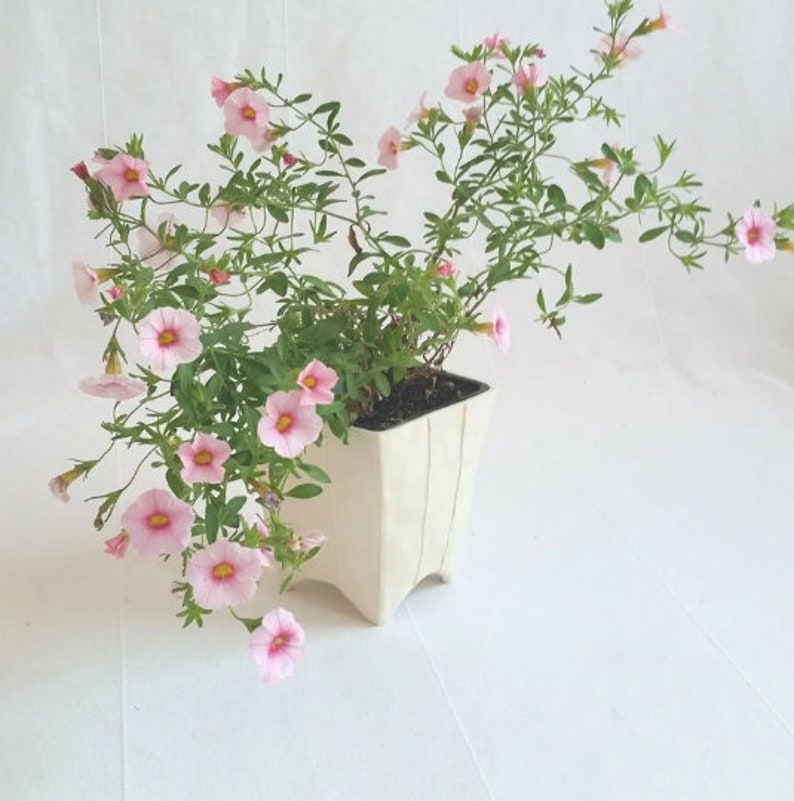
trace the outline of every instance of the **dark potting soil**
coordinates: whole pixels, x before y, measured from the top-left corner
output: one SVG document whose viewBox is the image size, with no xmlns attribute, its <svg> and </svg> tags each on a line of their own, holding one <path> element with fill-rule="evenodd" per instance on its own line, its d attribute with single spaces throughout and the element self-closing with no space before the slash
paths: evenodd
<svg viewBox="0 0 794 801">
<path fill-rule="evenodd" d="M 357 419 L 354 426 L 371 431 L 383 431 L 471 397 L 486 391 L 489 387 L 482 382 L 448 373 L 415 374 L 408 379 L 393 387 L 390 396 L 377 401 L 370 413 Z"/>
</svg>

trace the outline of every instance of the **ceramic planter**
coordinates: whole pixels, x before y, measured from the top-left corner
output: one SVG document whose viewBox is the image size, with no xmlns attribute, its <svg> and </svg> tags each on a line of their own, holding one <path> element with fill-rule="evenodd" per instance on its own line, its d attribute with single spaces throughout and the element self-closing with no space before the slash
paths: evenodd
<svg viewBox="0 0 794 801">
<path fill-rule="evenodd" d="M 299 532 L 322 531 L 328 540 L 317 556 L 301 570 L 299 580 L 311 579 L 333 584 L 371 623 L 385 623 L 412 589 L 427 576 L 438 575 L 444 582 L 450 580 L 467 527 L 469 509 L 474 490 L 476 470 L 494 397 L 494 391 L 483 384 L 480 394 L 381 432 L 352 428 L 347 447 L 329 435 L 320 447 L 306 451 L 306 460 L 324 467 L 333 480 L 317 498 L 284 504 L 283 517 Z"/>
</svg>

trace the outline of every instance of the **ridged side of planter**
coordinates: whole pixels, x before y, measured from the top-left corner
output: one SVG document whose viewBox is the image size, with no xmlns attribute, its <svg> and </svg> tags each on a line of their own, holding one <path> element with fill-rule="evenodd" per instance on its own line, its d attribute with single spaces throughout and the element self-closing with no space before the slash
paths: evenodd
<svg viewBox="0 0 794 801">
<path fill-rule="evenodd" d="M 451 577 L 466 530 L 475 483 L 476 472 L 494 398 L 493 389 L 383 432 L 352 429 L 348 446 L 328 435 L 321 447 L 308 449 L 304 458 L 324 468 L 333 478 L 322 494 L 308 501 L 289 501 L 283 508 L 284 519 L 302 533 L 321 530 L 329 539 L 321 551 L 301 572 L 300 579 L 313 579 L 334 585 L 370 621 L 379 625 L 387 620 L 416 585 L 429 575 L 439 575 L 445 582 Z"/>
</svg>

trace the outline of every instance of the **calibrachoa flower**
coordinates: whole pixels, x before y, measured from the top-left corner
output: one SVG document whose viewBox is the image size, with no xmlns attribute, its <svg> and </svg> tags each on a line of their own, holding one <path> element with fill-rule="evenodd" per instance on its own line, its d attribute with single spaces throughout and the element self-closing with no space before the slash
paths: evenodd
<svg viewBox="0 0 794 801">
<path fill-rule="evenodd" d="M 263 567 L 274 567 L 276 564 L 272 549 L 263 542 L 270 536 L 269 528 L 260 519 L 256 519 L 253 524 L 256 528 L 260 536 L 261 543 L 260 547 L 256 550 Z"/>
<path fill-rule="evenodd" d="M 445 278 L 449 278 L 454 276 L 455 270 L 453 264 L 450 262 L 446 262 L 439 265 L 436 269 L 436 274 L 441 277 Z"/>
<path fill-rule="evenodd" d="M 105 547 L 104 552 L 117 558 L 122 558 L 125 556 L 130 540 L 129 534 L 122 528 L 122 531 L 116 536 L 105 541 Z"/>
<path fill-rule="evenodd" d="M 86 165 L 84 161 L 80 161 L 70 168 L 70 169 L 81 181 L 86 182 L 90 178 L 90 174 Z"/>
<path fill-rule="evenodd" d="M 301 399 L 301 405 L 308 406 L 333 403 L 334 398 L 333 389 L 339 379 L 335 370 L 325 365 L 322 361 L 314 359 L 302 370 L 298 377 L 297 382 L 302 388 Z"/>
<path fill-rule="evenodd" d="M 108 288 L 107 292 L 111 299 L 115 301 L 122 297 L 124 289 L 119 285 L 115 284 Z"/>
<path fill-rule="evenodd" d="M 617 37 L 614 41 L 608 37 L 602 38 L 601 43 L 600 52 L 605 55 L 607 54 L 616 58 L 620 67 L 625 62 L 637 60 L 642 56 L 642 50 L 637 41 L 624 34 Z"/>
<path fill-rule="evenodd" d="M 506 353 L 509 348 L 509 324 L 508 319 L 504 311 L 500 309 L 496 309 L 493 314 L 490 322 L 481 323 L 476 326 L 478 331 L 488 334 L 495 342 L 497 346 L 502 353 Z"/>
<path fill-rule="evenodd" d="M 227 443 L 210 434 L 198 433 L 191 443 L 183 443 L 176 451 L 183 465 L 181 476 L 186 483 L 222 483 L 224 478 L 224 464 L 231 454 L 231 448 Z"/>
<path fill-rule="evenodd" d="M 429 117 L 430 113 L 430 109 L 426 105 L 427 92 L 423 92 L 420 99 L 417 104 L 416 108 L 411 113 L 408 118 L 407 123 L 409 125 Z"/>
<path fill-rule="evenodd" d="M 745 246 L 745 255 L 748 261 L 755 263 L 761 263 L 773 259 L 775 254 L 775 243 L 774 238 L 776 230 L 775 222 L 761 208 L 753 207 L 742 216 L 735 225 L 734 231 L 739 242 Z"/>
<path fill-rule="evenodd" d="M 257 549 L 251 549 L 225 539 L 218 539 L 212 544 L 194 553 L 188 562 L 185 574 L 187 580 L 193 588 L 193 596 L 197 604 L 208 609 L 216 609 L 241 604 L 253 598 L 257 588 L 256 583 L 260 577 L 263 565 Z"/>
<path fill-rule="evenodd" d="M 300 550 L 303 552 L 308 552 L 315 548 L 322 548 L 327 540 L 326 535 L 320 532 L 310 532 L 300 536 Z"/>
<path fill-rule="evenodd" d="M 121 516 L 121 523 L 129 535 L 132 546 L 141 555 L 156 555 L 181 552 L 189 544 L 191 527 L 195 518 L 195 514 L 191 506 L 177 498 L 167 490 L 152 489 L 141 494 Z"/>
<path fill-rule="evenodd" d="M 96 305 L 99 301 L 98 285 L 113 276 L 115 270 L 106 268 L 93 269 L 84 262 L 76 260 L 72 262 L 73 284 L 80 303 Z"/>
<path fill-rule="evenodd" d="M 240 88 L 239 84 L 231 83 L 225 81 L 217 77 L 211 78 L 211 94 L 218 107 L 222 107 L 232 92 Z"/>
<path fill-rule="evenodd" d="M 76 467 L 62 473 L 50 480 L 48 486 L 53 495 L 64 503 L 68 502 L 70 499 L 67 491 L 69 486 L 81 475 L 85 472 L 85 468 Z"/>
<path fill-rule="evenodd" d="M 660 3 L 659 10 L 659 16 L 648 23 L 646 30 L 649 32 L 673 28 L 672 22 L 672 18 L 669 12 L 665 9 L 664 5 Z"/>
<path fill-rule="evenodd" d="M 263 618 L 260 626 L 252 633 L 250 641 L 250 652 L 253 660 L 258 667 L 263 680 L 270 682 L 279 681 L 292 675 L 295 667 L 300 658 L 305 638 L 304 630 L 289 611 L 279 607 L 266 614 Z"/>
<path fill-rule="evenodd" d="M 402 137 L 400 132 L 396 127 L 392 126 L 383 133 L 378 142 L 378 148 L 379 152 L 378 163 L 385 168 L 393 170 L 397 168 L 398 160 L 398 155 L 402 147 Z"/>
<path fill-rule="evenodd" d="M 497 32 L 491 36 L 485 38 L 483 43 L 487 50 L 490 51 L 490 54 L 497 58 L 504 58 L 503 46 L 509 44 L 509 40 Z"/>
<path fill-rule="evenodd" d="M 210 213 L 219 223 L 225 227 L 231 227 L 244 220 L 246 215 L 244 209 L 241 207 L 222 202 L 216 202 L 210 208 Z"/>
<path fill-rule="evenodd" d="M 602 170 L 601 180 L 605 186 L 609 186 L 614 176 L 617 166 L 616 162 L 610 159 L 604 157 L 589 161 L 589 166 Z"/>
<path fill-rule="evenodd" d="M 138 325 L 140 350 L 155 369 L 167 369 L 183 363 L 189 363 L 198 357 L 203 350 L 199 339 L 200 327 L 196 317 L 190 312 L 184 309 L 176 309 L 169 307 L 160 307 L 149 313 Z"/>
<path fill-rule="evenodd" d="M 275 392 L 266 399 L 265 412 L 258 425 L 258 434 L 263 443 L 273 448 L 281 456 L 291 458 L 300 455 L 306 446 L 314 442 L 320 434 L 323 424 L 322 420 L 316 412 L 314 406 L 302 405 L 303 392 L 299 389 L 288 392 Z"/>
<path fill-rule="evenodd" d="M 282 155 L 282 161 L 286 167 L 291 167 L 298 163 L 298 158 L 294 155 L 288 152 L 287 152 Z"/>
<path fill-rule="evenodd" d="M 465 109 L 463 113 L 465 120 L 464 128 L 470 134 L 479 124 L 482 117 L 483 110 L 481 106 L 478 105 Z"/>
<path fill-rule="evenodd" d="M 214 267 L 209 273 L 209 279 L 212 284 L 217 285 L 222 285 L 228 283 L 230 280 L 230 274 L 227 272 Z"/>
<path fill-rule="evenodd" d="M 154 231 L 147 227 L 140 227 L 137 232 L 138 244 L 138 252 L 141 259 L 154 268 L 166 265 L 177 256 L 177 247 L 173 234 L 176 224 L 176 217 L 172 214 L 161 214 L 158 219 L 158 223 Z M 163 226 L 163 240 L 156 234 Z"/>
<path fill-rule="evenodd" d="M 530 87 L 539 88 L 543 87 L 546 83 L 546 79 L 540 67 L 533 63 L 528 66 L 521 66 L 511 78 L 511 82 L 523 91 Z"/>
<path fill-rule="evenodd" d="M 260 96 L 245 86 L 232 92 L 222 106 L 225 117 L 225 129 L 227 133 L 236 136 L 244 136 L 250 140 L 252 144 L 259 145 L 267 134 L 267 128 L 270 112 L 268 105 Z"/>
<path fill-rule="evenodd" d="M 140 395 L 146 390 L 146 383 L 139 379 L 135 379 L 121 373 L 106 373 L 100 376 L 86 378 L 79 382 L 79 389 L 87 394 L 97 397 L 113 399 L 117 401 L 124 401 Z"/>
<path fill-rule="evenodd" d="M 448 97 L 459 100 L 465 103 L 471 103 L 479 99 L 482 94 L 490 87 L 491 75 L 482 63 L 474 62 L 454 69 L 450 75 L 448 84 L 444 91 Z"/>
<path fill-rule="evenodd" d="M 111 190 L 116 200 L 120 202 L 132 197 L 148 195 L 148 188 L 145 182 L 149 167 L 148 163 L 141 159 L 137 159 L 124 153 L 118 153 L 101 169 L 96 173 L 94 177 L 106 184 Z"/>
</svg>

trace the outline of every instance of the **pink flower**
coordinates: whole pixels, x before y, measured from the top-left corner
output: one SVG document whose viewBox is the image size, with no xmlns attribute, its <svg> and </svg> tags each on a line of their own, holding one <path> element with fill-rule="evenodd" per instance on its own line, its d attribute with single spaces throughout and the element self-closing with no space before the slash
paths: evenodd
<svg viewBox="0 0 794 801">
<path fill-rule="evenodd" d="M 227 443 L 210 434 L 198 432 L 191 443 L 183 443 L 177 450 L 177 454 L 183 463 L 182 478 L 186 483 L 221 483 L 224 478 L 223 464 L 231 454 L 231 448 Z"/>
<path fill-rule="evenodd" d="M 496 32 L 492 36 L 484 38 L 484 46 L 489 51 L 489 55 L 492 55 L 497 58 L 504 58 L 503 46 L 509 44 L 509 40 L 501 35 L 500 33 Z"/>
<path fill-rule="evenodd" d="M 200 331 L 199 323 L 193 314 L 187 310 L 168 307 L 159 307 L 149 313 L 138 325 L 140 350 L 155 369 L 166 369 L 195 360 L 202 353 L 202 346 L 199 339 Z"/>
<path fill-rule="evenodd" d="M 80 261 L 72 261 L 73 283 L 76 293 L 80 302 L 84 304 L 96 305 L 99 301 L 99 295 L 98 291 L 99 279 L 95 271 L 85 263 Z"/>
<path fill-rule="evenodd" d="M 261 626 L 252 633 L 250 641 L 250 651 L 252 658 L 259 669 L 262 679 L 269 682 L 275 682 L 292 675 L 296 664 L 301 656 L 301 650 L 305 640 L 305 633 L 292 614 L 283 608 L 276 608 L 263 617 Z"/>
<path fill-rule="evenodd" d="M 48 486 L 53 495 L 60 500 L 65 503 L 69 501 L 68 488 L 77 478 L 85 472 L 85 469 L 73 468 L 57 476 L 49 481 Z"/>
<path fill-rule="evenodd" d="M 478 126 L 482 117 L 483 110 L 481 106 L 477 105 L 465 109 L 463 113 L 465 120 L 464 127 L 467 132 L 470 133 Z"/>
<path fill-rule="evenodd" d="M 600 46 L 600 52 L 615 57 L 618 61 L 619 66 L 626 62 L 636 60 L 640 58 L 642 54 L 642 50 L 637 41 L 633 38 L 625 34 L 619 34 L 614 43 L 610 37 L 603 37 Z"/>
<path fill-rule="evenodd" d="M 190 505 L 180 500 L 166 490 L 152 489 L 143 493 L 121 516 L 121 523 L 129 535 L 132 546 L 141 555 L 155 555 L 181 552 L 189 544 L 191 527 L 196 516 Z"/>
<path fill-rule="evenodd" d="M 406 124 L 410 125 L 421 120 L 429 118 L 430 110 L 426 105 L 427 92 L 423 92 L 415 108 L 409 116 Z"/>
<path fill-rule="evenodd" d="M 90 176 L 88 169 L 84 161 L 80 161 L 69 169 L 82 181 L 85 182 L 90 178 Z"/>
<path fill-rule="evenodd" d="M 339 379 L 335 370 L 326 366 L 323 362 L 314 359 L 302 370 L 297 379 L 297 383 L 303 388 L 301 395 L 301 405 L 306 406 L 332 403 L 334 399 L 333 389 Z"/>
<path fill-rule="evenodd" d="M 217 285 L 222 285 L 228 283 L 230 280 L 230 274 L 217 268 L 212 268 L 209 273 L 209 279 L 212 284 Z"/>
<path fill-rule="evenodd" d="M 270 111 L 266 102 L 258 95 L 247 87 L 243 87 L 232 92 L 223 104 L 223 109 L 225 117 L 225 129 L 227 133 L 236 136 L 244 136 L 250 140 L 252 144 L 259 145 L 266 135 Z"/>
<path fill-rule="evenodd" d="M 441 277 L 445 278 L 449 278 L 454 276 L 455 272 L 454 265 L 450 262 L 446 262 L 439 265 L 436 269 L 436 274 Z"/>
<path fill-rule="evenodd" d="M 298 158 L 294 155 L 288 152 L 287 152 L 282 155 L 282 160 L 286 167 L 291 167 L 298 163 Z"/>
<path fill-rule="evenodd" d="M 648 23 L 646 31 L 649 32 L 668 29 L 673 29 L 672 20 L 672 16 L 666 10 L 663 4 L 660 2 L 659 11 L 659 16 Z"/>
<path fill-rule="evenodd" d="M 273 447 L 280 456 L 291 458 L 299 455 L 307 445 L 315 441 L 320 434 L 323 424 L 322 420 L 317 414 L 314 407 L 302 405 L 303 392 L 299 390 L 288 392 L 275 392 L 266 399 L 265 412 L 258 425 L 258 433 L 261 440 L 265 445 Z"/>
<path fill-rule="evenodd" d="M 260 546 L 257 550 L 258 555 L 263 567 L 274 567 L 276 563 L 272 549 L 263 542 L 270 536 L 269 528 L 260 520 L 258 519 L 253 522 L 259 533 L 261 542 Z"/>
<path fill-rule="evenodd" d="M 131 378 L 125 374 L 107 373 L 100 376 L 83 379 L 77 387 L 85 393 L 96 397 L 109 398 L 119 401 L 127 400 L 142 394 L 147 389 L 144 381 Z"/>
<path fill-rule="evenodd" d="M 211 78 L 211 94 L 218 107 L 222 107 L 232 92 L 239 88 L 239 84 L 231 83 L 225 81 L 217 77 Z"/>
<path fill-rule="evenodd" d="M 454 69 L 450 75 L 448 84 L 444 92 L 450 98 L 459 100 L 465 103 L 473 103 L 490 87 L 491 75 L 481 62 L 469 63 Z"/>
<path fill-rule="evenodd" d="M 528 66 L 521 66 L 515 74 L 511 77 L 511 82 L 521 90 L 526 91 L 528 87 L 541 88 L 546 84 L 546 79 L 541 70 L 535 63 Z"/>
<path fill-rule="evenodd" d="M 225 227 L 230 227 L 235 225 L 245 219 L 245 212 L 242 207 L 222 202 L 216 202 L 210 208 L 210 213 L 219 223 Z"/>
<path fill-rule="evenodd" d="M 194 553 L 188 562 L 185 573 L 186 579 L 192 586 L 194 599 L 200 606 L 210 609 L 217 609 L 227 606 L 234 606 L 250 600 L 256 593 L 256 583 L 261 575 L 262 563 L 255 549 L 247 548 L 225 539 L 218 539 L 212 544 Z"/>
<path fill-rule="evenodd" d="M 603 158 L 595 159 L 588 162 L 588 165 L 602 170 L 601 180 L 605 186 L 609 186 L 612 181 L 617 166 L 616 162 L 608 158 L 604 157 Z"/>
<path fill-rule="evenodd" d="M 116 536 L 105 541 L 105 547 L 104 552 L 117 558 L 122 558 L 125 556 L 129 543 L 130 538 L 128 533 L 123 528 L 122 531 Z"/>
<path fill-rule="evenodd" d="M 493 339 L 502 353 L 506 353 L 509 348 L 509 324 L 508 319 L 504 311 L 500 309 L 496 309 L 493 314 L 491 322 L 478 324 L 476 328 L 477 330 L 487 334 Z"/>
<path fill-rule="evenodd" d="M 116 200 L 121 202 L 131 197 L 148 195 L 148 188 L 145 181 L 149 166 L 146 161 L 132 157 L 124 153 L 118 153 L 101 169 L 94 176 L 109 186 Z"/>
<path fill-rule="evenodd" d="M 137 229 L 138 247 L 138 252 L 142 260 L 151 266 L 156 268 L 167 265 L 177 254 L 178 246 L 173 235 L 177 223 L 176 218 L 173 214 L 161 214 L 158 218 L 158 224 L 153 230 L 148 227 L 141 227 Z M 163 228 L 162 240 L 158 234 L 161 227 Z"/>
<path fill-rule="evenodd" d="M 737 221 L 734 230 L 735 234 L 740 243 L 745 246 L 745 255 L 748 261 L 755 263 L 761 263 L 773 259 L 775 254 L 775 243 L 774 238 L 776 230 L 776 225 L 773 219 L 758 207 L 753 207 Z"/>
<path fill-rule="evenodd" d="M 402 147 L 402 137 L 397 127 L 391 126 L 384 133 L 380 138 L 378 142 L 378 147 L 379 153 L 378 164 L 388 169 L 396 169 L 398 164 L 398 155 Z"/>
<path fill-rule="evenodd" d="M 108 294 L 113 301 L 115 301 L 121 298 L 124 292 L 123 287 L 115 284 L 107 289 Z"/>
<path fill-rule="evenodd" d="M 327 536 L 320 532 L 310 532 L 300 537 L 300 550 L 303 552 L 308 552 L 315 548 L 322 548 L 327 540 Z"/>
</svg>

